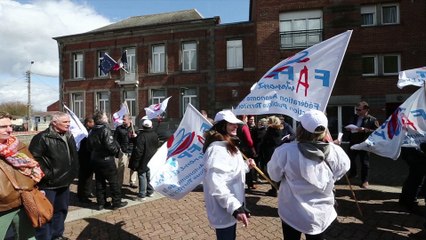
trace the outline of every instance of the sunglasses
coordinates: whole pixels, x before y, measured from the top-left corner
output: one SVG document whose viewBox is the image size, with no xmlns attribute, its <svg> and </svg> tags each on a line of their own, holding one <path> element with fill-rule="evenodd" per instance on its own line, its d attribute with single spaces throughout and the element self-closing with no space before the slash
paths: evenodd
<svg viewBox="0 0 426 240">
<path fill-rule="evenodd" d="M 365 109 L 361 109 L 357 108 L 354 110 L 359 111 L 361 111 Z"/>
</svg>

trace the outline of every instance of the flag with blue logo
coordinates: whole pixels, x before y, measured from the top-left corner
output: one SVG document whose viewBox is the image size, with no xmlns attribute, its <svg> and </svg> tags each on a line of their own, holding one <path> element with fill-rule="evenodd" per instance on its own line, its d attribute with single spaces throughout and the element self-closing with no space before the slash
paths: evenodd
<svg viewBox="0 0 426 240">
<path fill-rule="evenodd" d="M 308 110 L 313 109 L 325 111 L 341 65 L 352 34 L 352 30 L 347 31 L 310 47 L 282 61 L 273 67 L 256 83 L 252 86 L 251 91 L 238 105 L 233 111 L 236 115 L 284 114 L 298 120 L 299 116 Z"/>
<path fill-rule="evenodd" d="M 352 146 L 351 150 L 362 150 L 371 152 L 381 156 L 395 160 L 400 156 L 401 146 L 419 148 L 419 144 L 426 140 L 426 100 L 424 87 L 422 87 L 413 94 L 402 104 L 398 107 L 390 117 L 363 142 Z"/>
<path fill-rule="evenodd" d="M 155 190 L 163 195 L 173 199 L 180 199 L 201 183 L 205 175 L 204 164 L 204 154 L 202 150 L 204 143 L 204 132 L 210 129 L 212 125 L 197 109 L 189 103 L 179 126 L 175 132 L 161 148 L 157 150 L 156 154 L 152 157 L 148 164 L 151 172 L 151 184 Z"/>
</svg>

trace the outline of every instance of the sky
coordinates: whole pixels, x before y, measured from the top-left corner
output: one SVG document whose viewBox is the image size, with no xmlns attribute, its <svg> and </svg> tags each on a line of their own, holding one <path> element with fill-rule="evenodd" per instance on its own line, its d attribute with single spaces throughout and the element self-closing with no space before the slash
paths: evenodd
<svg viewBox="0 0 426 240">
<path fill-rule="evenodd" d="M 0 21 L 2 25 L 0 32 L 0 103 L 11 102 L 21 102 L 27 105 L 28 99 L 28 83 L 25 73 L 31 71 L 31 102 L 33 111 L 46 111 L 47 106 L 59 100 L 59 63 L 57 42 L 52 38 L 55 37 L 83 33 L 134 16 L 163 13 L 191 9 L 196 9 L 205 18 L 219 16 L 222 23 L 248 21 L 250 0 L 0 0 Z"/>
</svg>

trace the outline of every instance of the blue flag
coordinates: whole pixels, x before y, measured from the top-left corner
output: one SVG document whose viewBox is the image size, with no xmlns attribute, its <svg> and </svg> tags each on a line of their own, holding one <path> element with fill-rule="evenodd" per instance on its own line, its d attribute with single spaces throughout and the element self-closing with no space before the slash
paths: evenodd
<svg viewBox="0 0 426 240">
<path fill-rule="evenodd" d="M 106 53 L 104 53 L 99 66 L 101 70 L 104 74 L 108 74 L 113 68 L 113 67 L 117 65 L 117 62 L 113 59 Z"/>
</svg>

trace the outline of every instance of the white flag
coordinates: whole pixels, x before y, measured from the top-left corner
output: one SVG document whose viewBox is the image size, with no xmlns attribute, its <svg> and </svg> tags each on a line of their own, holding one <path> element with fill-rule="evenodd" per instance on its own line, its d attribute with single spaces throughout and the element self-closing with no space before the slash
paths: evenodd
<svg viewBox="0 0 426 240">
<path fill-rule="evenodd" d="M 81 140 L 88 136 L 88 134 L 87 130 L 81 122 L 79 118 L 65 105 L 64 106 L 65 110 L 67 110 L 70 116 L 70 121 L 71 119 L 70 126 L 70 131 L 75 139 L 77 150 L 79 149 Z"/>
<path fill-rule="evenodd" d="M 397 85 L 401 90 L 404 86 L 412 85 L 420 87 L 423 86 L 426 80 L 426 67 L 422 67 L 420 68 L 412 69 L 401 71 L 399 73 L 399 79 Z"/>
<path fill-rule="evenodd" d="M 122 125 L 123 121 L 123 119 L 124 115 L 128 115 L 129 114 L 128 105 L 127 107 L 127 102 L 123 102 L 120 107 L 119 111 L 115 112 L 112 117 L 113 117 L 113 123 L 115 127 Z"/>
<path fill-rule="evenodd" d="M 426 105 L 425 90 L 424 88 L 420 88 L 402 104 L 398 108 L 388 119 L 363 142 L 352 146 L 351 149 L 356 150 L 363 150 L 372 152 L 378 155 L 396 160 L 399 156 L 401 146 L 418 147 L 420 143 L 425 141 L 426 125 Z"/>
<path fill-rule="evenodd" d="M 257 83 L 252 86 L 251 91 L 233 111 L 237 115 L 252 115 L 271 114 L 275 113 L 280 114 L 284 114 L 298 120 L 298 116 L 311 109 L 316 109 L 321 111 L 325 111 L 327 105 L 339 70 L 353 30 L 349 30 L 304 50 L 282 61 L 269 70 Z"/>
<path fill-rule="evenodd" d="M 156 104 L 150 105 L 149 107 L 145 108 L 144 109 L 149 120 L 150 119 L 154 119 L 158 117 L 160 115 L 166 110 L 168 102 L 171 97 L 167 97 L 163 102 Z"/>
<path fill-rule="evenodd" d="M 203 133 L 210 129 L 212 124 L 207 120 L 189 103 L 181 122 L 177 130 L 161 148 L 156 153 L 151 159 L 148 165 L 151 171 L 151 184 L 156 191 L 167 197 L 175 199 L 180 199 L 202 182 L 205 173 L 203 157 L 204 155 L 202 151 L 204 143 Z"/>
</svg>

